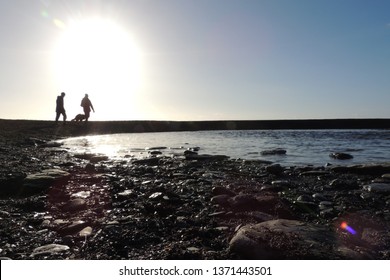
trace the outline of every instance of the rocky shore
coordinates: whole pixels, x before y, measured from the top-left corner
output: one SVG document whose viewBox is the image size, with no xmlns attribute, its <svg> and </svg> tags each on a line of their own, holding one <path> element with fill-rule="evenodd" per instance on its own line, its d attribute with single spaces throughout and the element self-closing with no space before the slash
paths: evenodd
<svg viewBox="0 0 390 280">
<path fill-rule="evenodd" d="M 193 149 L 175 157 L 162 157 L 157 146 L 146 159 L 124 158 L 120 160 L 113 160 L 103 155 L 89 154 L 71 154 L 54 140 L 70 136 L 103 133 L 102 126 L 79 124 L 56 125 L 50 122 L 0 121 L 0 259 L 235 259 L 390 259 L 390 164 L 372 165 L 315 167 L 311 166 L 281 166 L 270 162 L 233 159 L 223 156 L 210 156 L 202 154 L 202 149 Z"/>
</svg>

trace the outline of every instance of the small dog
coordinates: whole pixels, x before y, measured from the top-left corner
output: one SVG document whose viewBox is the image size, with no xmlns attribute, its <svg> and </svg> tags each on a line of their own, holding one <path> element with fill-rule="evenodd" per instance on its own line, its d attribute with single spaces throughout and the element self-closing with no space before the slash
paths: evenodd
<svg viewBox="0 0 390 280">
<path fill-rule="evenodd" d="M 73 121 L 80 122 L 86 119 L 84 114 L 77 114 L 74 119 L 70 120 Z"/>
</svg>

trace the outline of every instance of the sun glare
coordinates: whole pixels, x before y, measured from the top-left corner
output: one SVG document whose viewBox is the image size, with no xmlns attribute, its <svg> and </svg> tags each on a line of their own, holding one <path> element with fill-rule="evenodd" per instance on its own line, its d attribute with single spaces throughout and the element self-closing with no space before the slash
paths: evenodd
<svg viewBox="0 0 390 280">
<path fill-rule="evenodd" d="M 75 94 L 80 100 L 84 93 L 89 93 L 96 110 L 100 113 L 98 119 L 121 119 L 121 114 L 128 119 L 133 117 L 118 109 L 118 104 L 133 104 L 136 93 L 140 83 L 141 71 L 140 66 L 140 52 L 130 35 L 122 28 L 110 20 L 98 18 L 74 21 L 63 27 L 63 34 L 56 47 L 54 58 L 54 64 L 57 83 L 61 91 L 67 92 L 67 101 Z"/>
</svg>

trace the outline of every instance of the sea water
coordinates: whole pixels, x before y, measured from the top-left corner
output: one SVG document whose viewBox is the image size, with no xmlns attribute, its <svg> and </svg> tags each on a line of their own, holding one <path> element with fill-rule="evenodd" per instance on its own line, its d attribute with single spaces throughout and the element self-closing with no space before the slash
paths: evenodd
<svg viewBox="0 0 390 280">
<path fill-rule="evenodd" d="M 250 160 L 266 160 L 288 166 L 295 165 L 309 165 L 320 166 L 328 163 L 335 164 L 358 164 L 390 162 L 390 130 L 225 130 L 221 131 L 160 132 L 156 133 L 132 133 L 79 137 L 62 140 L 64 145 L 71 153 L 95 153 L 104 154 L 110 157 L 127 159 L 149 157 L 151 150 L 156 149 L 168 156 L 178 156 L 188 149 L 199 149 L 198 154 L 226 155 L 232 158 L 238 158 Z M 328 155 L 334 152 L 343 152 L 352 155 L 354 159 L 346 160 L 339 160 L 333 159 Z M 286 155 L 264 155 L 260 152 L 273 149 L 286 149 Z"/>
</svg>

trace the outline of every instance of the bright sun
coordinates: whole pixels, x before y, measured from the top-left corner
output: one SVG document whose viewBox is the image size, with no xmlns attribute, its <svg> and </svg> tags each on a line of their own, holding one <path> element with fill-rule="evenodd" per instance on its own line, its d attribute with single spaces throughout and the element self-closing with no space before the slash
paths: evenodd
<svg viewBox="0 0 390 280">
<path fill-rule="evenodd" d="M 140 52 L 132 39 L 126 31 L 109 19 L 94 18 L 92 19 L 74 21 L 63 28 L 64 32 L 56 48 L 54 60 L 55 73 L 60 90 L 67 93 L 67 102 L 76 97 L 81 100 L 85 93 L 88 93 L 98 114 L 96 119 L 129 119 L 133 117 L 131 113 L 126 115 L 126 108 L 123 104 L 132 104 L 139 86 L 141 74 L 140 63 Z M 78 106 L 75 110 L 80 110 Z"/>
</svg>

